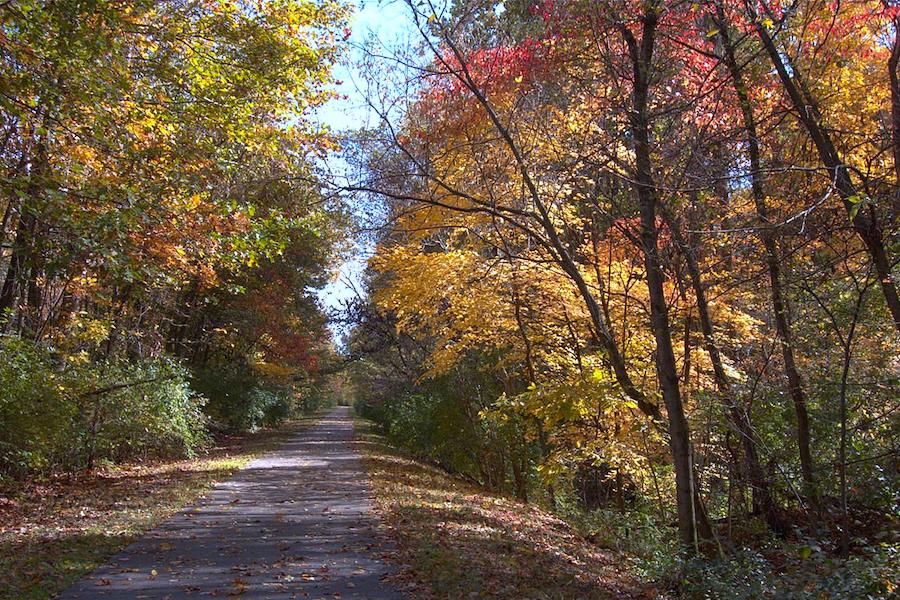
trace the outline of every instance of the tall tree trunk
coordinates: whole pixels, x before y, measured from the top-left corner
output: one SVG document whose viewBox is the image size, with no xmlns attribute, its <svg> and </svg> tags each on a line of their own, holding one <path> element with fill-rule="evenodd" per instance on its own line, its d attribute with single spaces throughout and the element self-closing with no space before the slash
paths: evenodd
<svg viewBox="0 0 900 600">
<path fill-rule="evenodd" d="M 39 223 L 37 214 L 40 209 L 44 180 L 50 168 L 44 138 L 37 141 L 31 160 L 28 185 L 24 197 L 19 203 L 19 218 L 10 261 L 0 293 L 0 313 L 17 308 L 22 312 L 24 304 L 26 314 L 20 319 L 31 332 L 39 331 L 43 295 L 39 280 L 43 270 L 44 257 L 39 244 L 38 233 Z M 14 305 L 19 297 L 19 307 Z"/>
<path fill-rule="evenodd" d="M 788 318 L 788 309 L 783 290 L 780 260 L 775 233 L 772 231 L 765 194 L 762 158 L 755 117 L 725 16 L 722 0 L 717 0 L 716 5 L 720 36 L 724 50 L 724 60 L 732 78 L 732 84 L 739 102 L 748 148 L 751 190 L 759 223 L 759 235 L 764 247 L 770 287 L 773 316 L 788 385 L 788 392 L 793 404 L 797 426 L 797 442 L 802 476 L 807 497 L 815 499 L 815 484 L 811 451 L 811 439 L 806 397 L 802 383 L 802 379 L 795 361 L 792 334 Z"/>
<path fill-rule="evenodd" d="M 5 312 L 13 310 L 17 288 L 16 284 L 22 272 L 24 256 L 21 251 L 25 240 L 26 233 L 21 220 L 23 202 L 18 196 L 12 195 L 6 206 L 0 230 L 0 238 L 5 244 L 8 227 L 14 213 L 19 213 L 19 218 L 12 243 L 10 259 L 3 282 L 0 286 L 0 331 L 4 331 L 11 321 L 5 323 L 1 320 Z M 16 167 L 12 169 L 8 177 L 12 179 L 18 176 L 28 165 L 28 153 L 23 151 Z"/>
<path fill-rule="evenodd" d="M 827 129 L 822 125 L 822 119 L 815 100 L 796 68 L 788 62 L 786 55 L 780 52 L 765 26 L 761 21 L 749 0 L 744 0 L 747 10 L 754 22 L 757 33 L 772 63 L 775 68 L 801 123 L 807 131 L 815 146 L 823 164 L 830 173 L 834 187 L 840 196 L 856 233 L 863 242 L 878 276 L 882 291 L 896 329 L 900 332 L 900 298 L 892 272 L 892 267 L 885 248 L 878 212 L 875 206 L 859 206 L 863 199 L 855 187 L 846 164 L 843 163 Z"/>
<path fill-rule="evenodd" d="M 37 245 L 37 233 L 36 228 L 31 240 L 28 275 L 26 289 L 26 311 L 27 317 L 26 321 L 28 334 L 33 340 L 38 341 L 42 328 L 42 321 L 44 317 L 44 291 L 41 280 L 44 274 L 44 254 Z"/>
<path fill-rule="evenodd" d="M 528 333 L 527 327 L 522 314 L 522 308 L 517 283 L 514 283 L 512 292 L 515 316 L 519 333 L 525 347 L 525 363 L 527 376 L 529 384 L 536 384 L 536 371 L 534 363 L 533 344 Z M 546 460 L 549 456 L 550 451 L 546 433 L 541 419 L 535 417 L 533 420 L 538 433 L 539 446 L 542 460 Z M 551 506 L 556 509 L 557 502 L 554 484 L 548 483 L 546 487 Z M 527 446 L 523 441 L 523 445 L 527 452 Z M 524 499 L 527 501 L 527 494 Z"/>
<path fill-rule="evenodd" d="M 891 48 L 891 54 L 888 61 L 888 70 L 891 92 L 891 138 L 896 180 L 894 184 L 898 187 L 894 192 L 892 202 L 895 215 L 900 214 L 900 74 L 898 70 L 900 66 L 900 15 L 893 17 L 894 37 Z M 889 0 L 881 0 L 885 8 L 889 8 Z"/>
<path fill-rule="evenodd" d="M 839 479 L 841 510 L 841 523 L 840 550 L 843 557 L 848 557 L 850 546 L 850 523 L 848 507 L 847 468 L 848 422 L 847 390 L 848 380 L 851 364 L 854 338 L 866 289 L 858 290 L 858 297 L 854 309 L 850 326 L 846 338 L 841 336 L 843 344 L 843 362 L 841 375 L 839 399 L 840 429 L 840 440 L 838 457 L 839 469 Z"/>
<path fill-rule="evenodd" d="M 0 256 L 2 256 L 3 247 L 6 242 L 6 232 L 14 209 L 15 203 L 14 199 L 12 197 L 6 204 L 4 210 L 2 219 L 0 219 Z"/>
<path fill-rule="evenodd" d="M 20 207 L 20 214 L 12 244 L 12 251 L 3 283 L 0 289 L 0 315 L 14 309 L 19 288 L 19 283 L 23 277 L 26 262 L 25 258 L 26 248 L 25 250 L 26 241 L 29 236 L 29 231 L 32 227 L 33 218 L 22 212 Z"/>
<path fill-rule="evenodd" d="M 186 335 L 189 330 L 192 318 L 194 317 L 194 304 L 198 297 L 200 290 L 200 283 L 199 278 L 195 277 L 192 281 L 190 288 L 184 293 L 183 298 L 175 308 L 175 314 L 167 336 L 167 350 L 177 357 L 183 357 L 187 356 L 183 343 Z"/>
<path fill-rule="evenodd" d="M 763 514 L 772 528 L 777 531 L 783 531 L 783 526 L 779 511 L 772 497 L 770 484 L 761 465 L 758 454 L 759 440 L 752 425 L 749 413 L 738 401 L 734 388 L 725 370 L 718 345 L 716 341 L 706 293 L 694 248 L 685 240 L 675 219 L 665 210 L 660 210 L 685 260 L 691 285 L 695 295 L 704 346 L 710 358 L 719 396 L 733 425 L 739 436 L 744 456 L 744 464 L 753 493 L 754 509 Z"/>
<path fill-rule="evenodd" d="M 635 75 L 635 107 L 644 107 L 632 115 L 639 178 L 637 188 L 641 203 L 642 245 L 645 249 L 648 283 L 651 296 L 651 319 L 657 342 L 658 377 L 668 415 L 669 442 L 675 468 L 679 534 L 686 552 L 697 551 L 701 542 L 712 537 L 695 484 L 689 429 L 680 394 L 663 287 L 662 271 L 657 250 L 658 233 L 655 220 L 656 197 L 650 168 L 649 127 L 647 120 L 648 71 L 651 62 L 657 18 L 655 2 L 647 2 L 643 19 L 644 34 L 639 49 L 631 31 L 623 24 L 620 31 L 630 45 Z M 458 63 L 453 72 L 475 97 L 512 155 L 521 175 L 524 188 L 535 207 L 541 227 L 547 237 L 546 247 L 554 256 L 556 262 L 576 286 L 589 312 L 593 326 L 619 385 L 625 395 L 635 401 L 640 410 L 658 422 L 662 420 L 660 408 L 631 380 L 626 363 L 594 294 L 562 240 L 528 167 L 524 154 L 469 70 L 466 58 L 455 43 L 450 32 L 442 29 L 442 40 Z M 440 59 L 441 53 L 434 48 L 436 58 Z"/>
<path fill-rule="evenodd" d="M 521 501 L 527 503 L 528 501 L 527 470 L 528 458 L 527 443 L 522 432 L 517 432 L 521 448 L 519 456 L 511 455 L 511 465 L 513 472 L 516 497 Z"/>
<path fill-rule="evenodd" d="M 708 537 L 708 529 L 698 497 L 693 470 L 689 425 L 685 414 L 680 392 L 677 368 L 664 289 L 664 275 L 658 251 L 657 199 L 653 175 L 649 133 L 648 100 L 651 77 L 650 72 L 658 17 L 654 6 L 649 2 L 641 19 L 642 27 L 641 40 L 637 41 L 628 27 L 622 26 L 620 30 L 628 46 L 634 78 L 630 116 L 630 127 L 633 139 L 636 165 L 635 181 L 640 210 L 640 240 L 644 258 L 647 286 L 650 299 L 651 324 L 656 344 L 655 360 L 658 380 L 668 415 L 670 448 L 673 456 L 675 471 L 679 535 L 682 544 L 687 551 L 698 552 L 702 536 Z"/>
<path fill-rule="evenodd" d="M 444 31 L 444 42 L 460 65 L 457 77 L 476 98 L 512 155 L 520 172 L 525 190 L 537 210 L 540 225 L 547 237 L 546 247 L 552 252 L 555 261 L 575 285 L 589 313 L 593 327 L 616 379 L 624 394 L 634 401 L 642 412 L 658 423 L 662 421 L 660 409 L 632 380 L 623 355 L 594 294 L 565 245 L 551 217 L 525 160 L 523 152 L 470 72 L 466 58 L 454 42 L 450 32 Z"/>
</svg>

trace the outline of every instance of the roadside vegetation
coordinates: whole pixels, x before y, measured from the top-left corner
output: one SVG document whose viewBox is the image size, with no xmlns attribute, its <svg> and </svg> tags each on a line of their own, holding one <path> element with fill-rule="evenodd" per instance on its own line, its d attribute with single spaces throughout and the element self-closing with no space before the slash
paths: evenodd
<svg viewBox="0 0 900 600">
<path fill-rule="evenodd" d="M 359 176 L 346 187 L 374 205 L 370 257 L 351 315 L 356 324 L 348 342 L 360 413 L 374 421 L 393 444 L 474 483 L 559 515 L 601 546 L 625 550 L 636 577 L 678 598 L 893 598 L 898 592 L 900 401 L 900 207 L 897 202 L 900 165 L 900 7 L 893 2 L 603 0 L 411 1 L 401 2 L 409 36 L 375 41 L 363 49 L 362 89 L 378 120 L 351 140 Z"/>
<path fill-rule="evenodd" d="M 311 111 L 329 99 L 330 71 L 339 51 L 334 36 L 344 23 L 346 8 L 331 2 L 264 2 L 253 8 L 233 2 L 65 2 L 13 2 L 0 5 L 0 68 L 3 80 L 0 98 L 0 402 L 0 486 L 117 464 L 198 456 L 216 433 L 253 431 L 317 409 L 329 384 L 323 370 L 336 355 L 314 290 L 326 283 L 345 239 L 347 220 L 340 201 L 324 197 L 311 172 L 314 158 L 333 148 L 333 142 L 310 118 Z"/>
<path fill-rule="evenodd" d="M 594 598 L 598 599 L 655 598 L 657 593 L 628 574 L 626 555 L 620 552 L 607 550 L 585 538 L 562 519 L 534 505 L 525 504 L 511 497 L 493 493 L 438 468 L 424 463 L 388 444 L 371 423 L 359 421 L 357 443 L 374 488 L 377 511 L 386 526 L 384 534 L 395 545 L 393 559 L 400 570 L 392 580 L 414 598 L 518 598 L 525 599 Z"/>
<path fill-rule="evenodd" d="M 900 591 L 900 240 L 900 3 L 893 0 L 401 0 L 367 5 L 389 13 L 391 36 L 355 34 L 350 3 L 337 0 L 11 0 L 0 2 L 0 500 L 22 527 L 6 531 L 4 560 L 22 577 L 69 572 L 64 559 L 33 565 L 19 546 L 39 546 L 56 505 L 66 532 L 85 509 L 83 552 L 103 554 L 110 532 L 138 531 L 153 488 L 173 507 L 235 464 L 207 453 L 222 437 L 278 427 L 337 398 L 350 398 L 393 446 L 429 465 L 383 457 L 372 469 L 420 588 L 436 593 L 584 596 L 642 590 L 688 600 L 892 598 Z M 327 315 L 316 297 L 352 250 L 367 258 L 342 270 L 353 283 L 343 314 Z M 320 124 L 340 90 L 353 90 L 342 122 L 362 129 L 336 132 Z M 92 506 L 81 485 L 124 509 Z M 148 481 L 147 495 L 129 494 L 131 481 Z"/>
<path fill-rule="evenodd" d="M 0 595 L 9 599 L 45 598 L 90 569 L 137 534 L 185 504 L 279 437 L 271 433 L 333 401 L 327 369 L 336 356 L 315 291 L 327 282 L 345 240 L 347 220 L 340 201 L 325 197 L 311 173 L 313 161 L 335 147 L 322 128 L 310 120 L 311 111 L 326 102 L 346 9 L 338 3 L 305 1 L 247 3 L 222 1 L 50 2 L 25 0 L 0 4 L 0 443 Z"/>
</svg>

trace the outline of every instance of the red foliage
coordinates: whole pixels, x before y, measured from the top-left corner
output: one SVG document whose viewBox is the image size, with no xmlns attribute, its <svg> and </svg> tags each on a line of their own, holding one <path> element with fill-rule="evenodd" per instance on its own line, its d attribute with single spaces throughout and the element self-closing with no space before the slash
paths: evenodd
<svg viewBox="0 0 900 600">
<path fill-rule="evenodd" d="M 465 78 L 467 73 L 479 89 L 487 93 L 501 91 L 514 85 L 525 84 L 535 81 L 549 69 L 551 55 L 547 50 L 552 44 L 552 38 L 541 40 L 529 38 L 514 46 L 501 46 L 494 48 L 479 49 L 464 57 L 462 61 L 448 49 L 439 60 L 451 76 L 434 81 L 434 86 L 426 92 L 425 97 L 435 102 L 457 97 L 461 94 L 469 94 Z"/>
<path fill-rule="evenodd" d="M 305 328 L 292 315 L 291 305 L 294 301 L 293 293 L 289 284 L 282 276 L 270 273 L 265 285 L 257 289 L 250 290 L 239 298 L 237 305 L 238 309 L 254 316 L 246 333 L 247 339 L 262 339 L 264 335 L 268 342 L 262 349 L 267 361 L 287 366 L 301 368 L 311 373 L 318 369 L 318 358 L 315 353 L 315 338 L 319 332 Z"/>
<path fill-rule="evenodd" d="M 540 16 L 545 22 L 549 22 L 552 16 L 555 5 L 554 0 L 539 0 L 529 6 L 528 10 L 531 15 Z"/>
</svg>

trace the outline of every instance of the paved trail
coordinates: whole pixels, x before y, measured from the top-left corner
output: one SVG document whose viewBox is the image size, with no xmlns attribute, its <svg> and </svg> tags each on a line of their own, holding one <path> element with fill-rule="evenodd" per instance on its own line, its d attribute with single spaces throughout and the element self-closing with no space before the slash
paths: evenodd
<svg viewBox="0 0 900 600">
<path fill-rule="evenodd" d="M 60 596 L 61 600 L 190 599 L 214 597 L 250 599 L 361 598 L 376 600 L 397 600 L 403 597 L 380 579 L 390 571 L 376 556 L 379 550 L 374 532 L 376 518 L 371 514 L 370 491 L 358 454 L 352 449 L 353 425 L 348 408 L 340 407 L 275 451 L 253 462 L 227 482 L 218 484 L 203 500 L 169 519 Z"/>
</svg>

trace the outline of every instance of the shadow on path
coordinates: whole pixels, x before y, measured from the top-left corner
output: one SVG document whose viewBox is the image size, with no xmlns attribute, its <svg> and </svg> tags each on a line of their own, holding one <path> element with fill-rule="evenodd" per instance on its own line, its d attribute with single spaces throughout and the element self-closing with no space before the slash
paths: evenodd
<svg viewBox="0 0 900 600">
<path fill-rule="evenodd" d="M 390 569 L 378 559 L 379 546 L 374 532 L 376 517 L 372 514 L 368 481 L 357 454 L 353 450 L 353 422 L 347 407 L 340 407 L 278 449 L 254 461 L 228 481 L 216 485 L 198 504 L 183 510 L 112 558 L 109 562 L 59 596 L 62 600 L 114 599 L 169 599 L 213 597 L 236 597 L 248 599 L 337 598 L 398 599 L 403 597 L 382 580 Z"/>
</svg>

